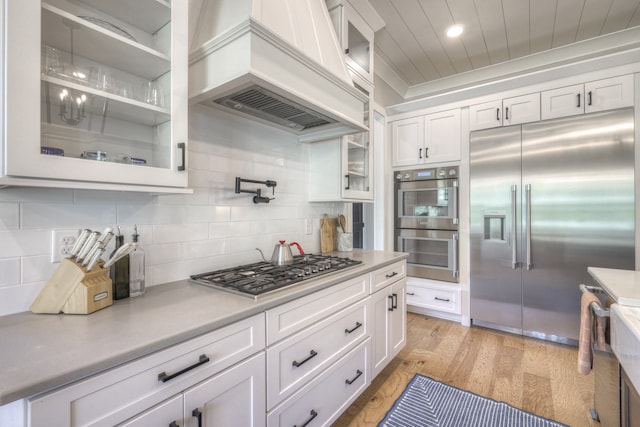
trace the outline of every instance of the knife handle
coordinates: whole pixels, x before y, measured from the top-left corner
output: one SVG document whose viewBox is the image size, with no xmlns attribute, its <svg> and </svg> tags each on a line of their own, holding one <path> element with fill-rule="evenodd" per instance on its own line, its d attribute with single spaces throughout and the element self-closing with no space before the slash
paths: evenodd
<svg viewBox="0 0 640 427">
<path fill-rule="evenodd" d="M 87 239 L 82 248 L 79 252 L 76 259 L 77 262 L 81 262 L 88 254 L 93 247 L 100 235 L 100 232 L 95 231 L 91 233 L 91 234 Z"/>
<path fill-rule="evenodd" d="M 80 232 L 80 233 L 75 243 L 72 248 L 70 253 L 69 258 L 72 258 L 76 256 L 80 250 L 91 233 L 91 229 L 85 229 Z"/>
</svg>

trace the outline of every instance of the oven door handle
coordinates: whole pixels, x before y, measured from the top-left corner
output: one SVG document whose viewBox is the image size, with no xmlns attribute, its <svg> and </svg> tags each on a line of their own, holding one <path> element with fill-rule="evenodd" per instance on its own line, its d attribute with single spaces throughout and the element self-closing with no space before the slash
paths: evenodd
<svg viewBox="0 0 640 427">
<path fill-rule="evenodd" d="M 458 233 L 454 233 L 452 237 L 453 252 L 452 261 L 452 268 L 453 278 L 457 278 L 459 274 L 458 269 Z"/>
<path fill-rule="evenodd" d="M 459 224 L 458 207 L 458 182 L 456 179 L 452 184 L 453 201 L 452 204 L 453 212 L 453 216 L 452 223 L 456 225 Z"/>
</svg>

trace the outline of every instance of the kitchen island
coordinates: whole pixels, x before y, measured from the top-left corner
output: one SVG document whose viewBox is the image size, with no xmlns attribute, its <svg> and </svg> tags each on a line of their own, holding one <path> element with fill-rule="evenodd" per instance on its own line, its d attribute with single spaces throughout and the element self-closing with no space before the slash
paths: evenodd
<svg viewBox="0 0 640 427">
<path fill-rule="evenodd" d="M 6 405 L 93 376 L 219 329 L 304 297 L 349 281 L 398 262 L 404 263 L 407 253 L 355 250 L 349 253 L 336 253 L 332 255 L 346 256 L 363 261 L 360 265 L 297 284 L 256 300 L 203 286 L 184 280 L 151 287 L 144 296 L 116 301 L 112 306 L 89 315 L 36 315 L 29 312 L 0 317 L 0 340 L 3 344 L 3 350 L 0 354 L 1 377 L 0 386 L 0 405 Z"/>
</svg>

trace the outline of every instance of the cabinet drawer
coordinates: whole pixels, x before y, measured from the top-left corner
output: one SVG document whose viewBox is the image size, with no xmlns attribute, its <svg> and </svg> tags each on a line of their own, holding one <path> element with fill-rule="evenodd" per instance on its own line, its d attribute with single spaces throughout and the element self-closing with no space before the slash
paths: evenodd
<svg viewBox="0 0 640 427">
<path fill-rule="evenodd" d="M 371 273 L 371 292 L 372 294 L 394 282 L 405 277 L 406 275 L 406 261 L 400 261 L 377 270 Z"/>
<path fill-rule="evenodd" d="M 320 322 L 316 325 L 301 333 L 290 337 L 267 349 L 267 407 L 272 408 L 295 391 L 369 335 L 368 306 L 366 300 L 346 309 Z"/>
<path fill-rule="evenodd" d="M 279 340 L 310 326 L 315 324 L 320 320 L 368 296 L 369 292 L 369 275 L 363 275 L 347 281 L 269 310 L 266 312 L 267 330 L 267 345 L 273 344 Z"/>
<path fill-rule="evenodd" d="M 264 313 L 238 322 L 119 367 L 64 388 L 30 400 L 28 404 L 31 417 L 31 427 L 50 426 L 52 418 L 56 420 L 56 425 L 89 425 L 93 426 L 112 425 L 125 420 L 168 398 L 190 386 L 230 366 L 259 351 L 264 349 Z M 164 383 L 159 376 L 164 373 Z"/>
<path fill-rule="evenodd" d="M 328 425 L 336 419 L 355 399 L 369 384 L 371 379 L 368 370 L 368 360 L 370 352 L 370 339 L 367 339 L 314 380 L 281 405 L 267 415 L 267 426 L 271 427 L 282 426 L 302 426 L 314 416 L 312 425 Z"/>
<path fill-rule="evenodd" d="M 448 290 L 442 289 L 430 288 L 417 285 L 407 284 L 407 305 L 411 305 L 426 308 L 457 314 L 461 314 L 460 293 L 460 289 L 454 289 Z"/>
</svg>

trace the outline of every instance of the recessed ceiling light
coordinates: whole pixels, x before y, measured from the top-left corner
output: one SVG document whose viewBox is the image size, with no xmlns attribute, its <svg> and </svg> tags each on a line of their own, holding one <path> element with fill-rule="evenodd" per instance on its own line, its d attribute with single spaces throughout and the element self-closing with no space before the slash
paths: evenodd
<svg viewBox="0 0 640 427">
<path fill-rule="evenodd" d="M 457 37 L 462 34 L 464 28 L 460 25 L 453 25 L 448 28 L 447 27 L 446 35 L 449 37 Z"/>
</svg>

